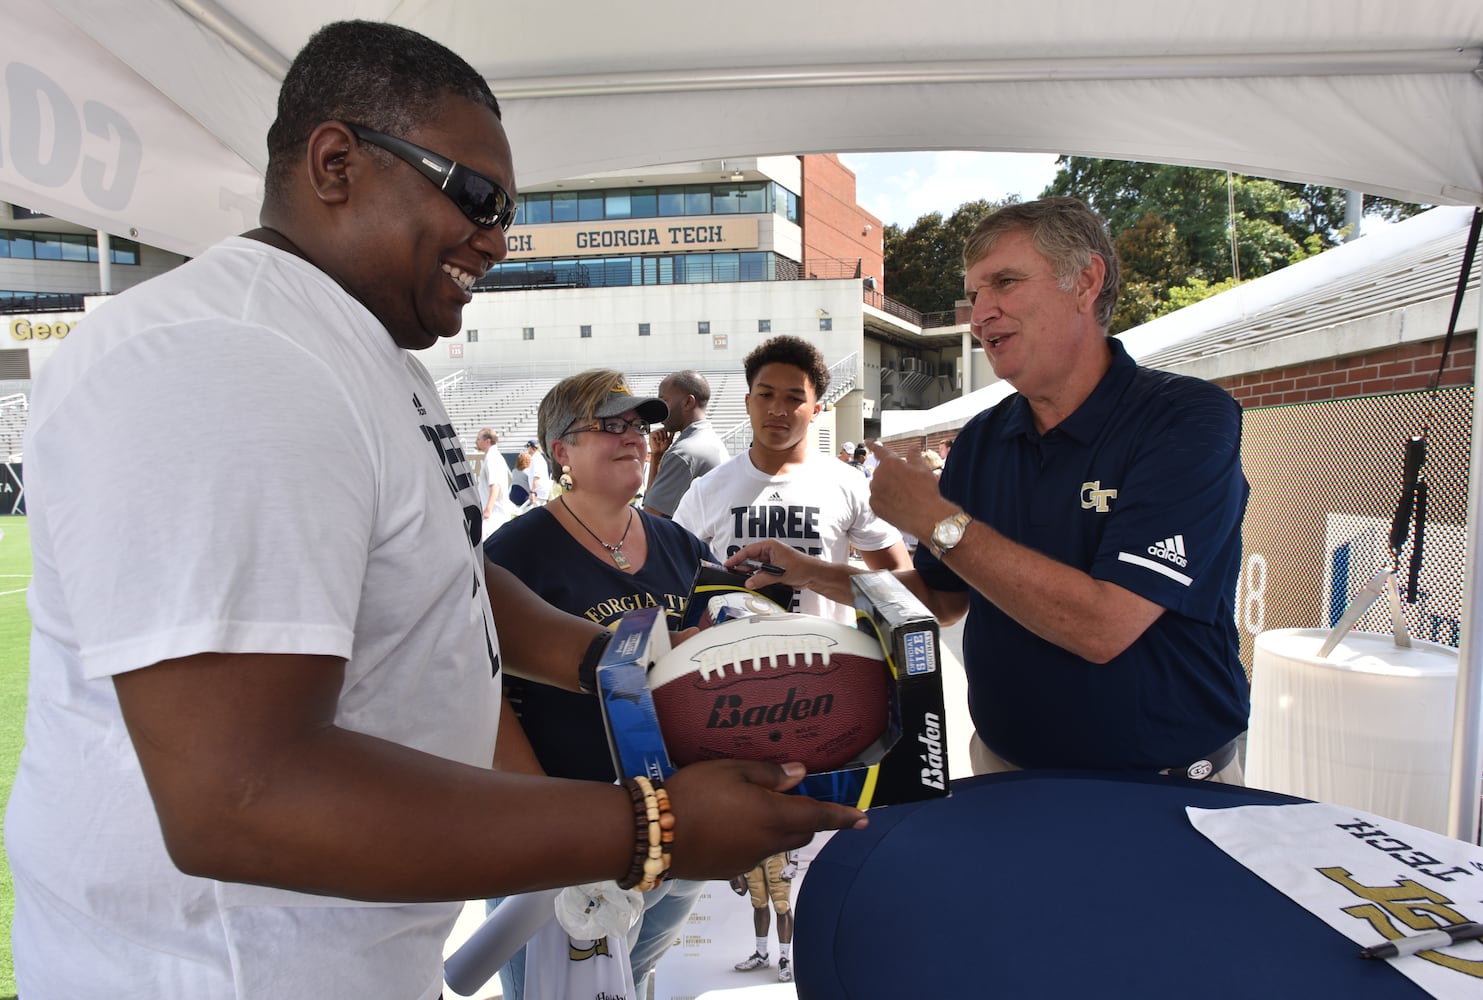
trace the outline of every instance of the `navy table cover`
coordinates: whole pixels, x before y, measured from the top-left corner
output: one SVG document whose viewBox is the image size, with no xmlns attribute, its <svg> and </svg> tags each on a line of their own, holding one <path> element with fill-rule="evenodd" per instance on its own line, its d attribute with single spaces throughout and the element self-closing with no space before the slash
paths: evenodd
<svg viewBox="0 0 1483 1000">
<path fill-rule="evenodd" d="M 953 782 L 951 797 L 872 810 L 869 830 L 838 832 L 810 865 L 796 901 L 796 984 L 800 1000 L 991 997 L 1230 998 L 1343 997 L 1347 1000 L 1428 996 L 1386 962 L 1360 960 L 1357 946 L 1221 851 L 1188 822 L 1185 806 L 1212 808 L 1304 801 L 1267 791 L 1148 775 L 1044 771 L 986 775 Z"/>
</svg>

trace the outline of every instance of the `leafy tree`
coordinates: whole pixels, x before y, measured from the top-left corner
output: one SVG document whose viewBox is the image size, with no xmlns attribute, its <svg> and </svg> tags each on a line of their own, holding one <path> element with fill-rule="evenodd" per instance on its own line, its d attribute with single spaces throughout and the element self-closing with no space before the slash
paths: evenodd
<svg viewBox="0 0 1483 1000">
<path fill-rule="evenodd" d="M 1327 233 L 1336 235 L 1341 240 L 1346 238 L 1347 192 L 1335 188 L 1291 182 L 1277 182 L 1300 201 L 1309 234 Z M 1363 201 L 1365 214 L 1378 216 L 1390 222 L 1402 221 L 1424 210 L 1425 206 L 1411 204 L 1377 196 L 1365 195 Z M 1333 245 L 1330 241 L 1325 247 Z"/>
<path fill-rule="evenodd" d="M 1219 170 L 1080 157 L 1061 157 L 1058 173 L 1043 195 L 1072 195 L 1085 201 L 1106 220 L 1123 264 L 1125 291 L 1113 321 L 1112 332 L 1120 332 L 1235 283 L 1263 275 L 1338 244 L 1345 236 L 1345 192 L 1332 188 L 1233 175 Z M 1405 218 L 1422 209 L 1385 199 L 1372 199 L 1369 209 L 1389 219 Z M 1233 234 L 1236 253 L 1232 260 Z"/>
<path fill-rule="evenodd" d="M 925 313 L 951 311 L 963 294 L 962 248 L 971 231 L 982 218 L 1001 207 L 1019 201 L 1016 196 L 1001 202 L 977 200 L 964 203 L 946 220 L 937 212 L 922 216 L 906 230 L 893 224 L 886 226 L 883 236 L 884 264 L 886 293 L 895 300 Z"/>
<path fill-rule="evenodd" d="M 1114 237 L 1135 227 L 1150 213 L 1162 222 L 1172 223 L 1185 250 L 1189 274 L 1214 282 L 1231 275 L 1230 206 L 1235 203 L 1238 256 L 1241 278 L 1255 277 L 1285 265 L 1310 230 L 1303 230 L 1297 221 L 1304 215 L 1298 197 L 1276 182 L 1228 175 L 1222 171 L 1168 165 L 1062 156 L 1060 169 L 1044 194 L 1073 196 L 1082 199 L 1103 217 Z M 1127 271 L 1134 280 L 1144 275 L 1134 266 Z M 1147 274 L 1150 281 L 1167 275 Z"/>
<path fill-rule="evenodd" d="M 1070 195 L 1083 199 L 1106 221 L 1123 267 L 1123 290 L 1112 324 L 1113 333 L 1125 330 L 1226 288 L 1270 272 L 1336 245 L 1345 237 L 1345 192 L 1328 187 L 1232 175 L 1224 171 L 1162 164 L 1081 157 L 1061 157 L 1056 177 L 1041 195 Z M 885 270 L 888 295 L 922 312 L 949 311 L 962 295 L 961 248 L 967 236 L 982 216 L 1018 198 L 1002 202 L 977 201 L 965 203 L 945 221 L 940 213 L 925 215 L 907 229 L 888 224 L 884 236 Z M 1396 222 L 1424 208 L 1380 198 L 1366 198 L 1365 211 Z"/>
<path fill-rule="evenodd" d="M 1165 290 L 1185 283 L 1192 274 L 1190 256 L 1175 226 L 1150 210 L 1129 227 L 1116 235 L 1114 245 L 1123 273 L 1122 289 L 1113 317 L 1112 328 L 1119 330 L 1131 328 L 1153 318 L 1163 303 Z"/>
<path fill-rule="evenodd" d="M 1170 288 L 1168 301 L 1156 315 L 1164 315 L 1236 286 L 1236 281 L 1232 277 L 1211 285 L 1198 277 L 1190 279 L 1186 284 Z"/>
</svg>

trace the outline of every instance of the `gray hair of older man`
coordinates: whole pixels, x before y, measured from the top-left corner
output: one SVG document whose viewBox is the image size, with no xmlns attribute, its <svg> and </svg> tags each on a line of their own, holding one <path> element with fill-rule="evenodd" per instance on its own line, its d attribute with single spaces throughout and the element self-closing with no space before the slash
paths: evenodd
<svg viewBox="0 0 1483 1000">
<path fill-rule="evenodd" d="M 1076 276 L 1089 265 L 1093 254 L 1101 257 L 1107 266 L 1096 302 L 1096 322 L 1105 330 L 1109 327 L 1120 289 L 1120 266 L 1114 246 L 1101 219 L 1081 200 L 1068 197 L 1052 197 L 1021 204 L 1009 205 L 987 216 L 978 223 L 965 242 L 963 256 L 965 272 L 988 255 L 1002 236 L 1012 232 L 1027 232 L 1036 248 L 1051 264 L 1060 288 L 1067 292 L 1073 287 Z"/>
</svg>

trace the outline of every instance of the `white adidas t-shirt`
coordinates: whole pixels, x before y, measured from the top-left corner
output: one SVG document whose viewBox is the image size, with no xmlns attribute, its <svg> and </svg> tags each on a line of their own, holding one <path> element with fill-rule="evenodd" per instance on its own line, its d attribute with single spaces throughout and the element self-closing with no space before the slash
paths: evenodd
<svg viewBox="0 0 1483 1000">
<path fill-rule="evenodd" d="M 441 989 L 441 953 L 461 904 L 378 905 L 185 876 L 172 865 L 116 700 L 112 675 L 201 651 L 321 654 L 348 659 L 337 724 L 461 762 L 488 766 L 498 721 L 497 647 L 477 544 L 481 514 L 472 474 L 428 374 L 357 301 L 310 264 L 257 242 L 235 237 L 172 272 L 121 295 L 86 318 L 41 371 L 34 386 L 25 454 L 34 575 L 28 598 L 33 624 L 26 743 L 6 816 L 5 834 L 16 891 L 14 939 L 18 989 L 25 997 L 280 998 L 436 997 Z M 95 481 L 110 483 L 107 511 L 100 517 Z M 226 434 L 230 454 L 214 449 Z"/>
<path fill-rule="evenodd" d="M 858 470 L 827 456 L 810 452 L 802 466 L 786 474 L 770 476 L 757 469 L 744 451 L 695 481 L 681 499 L 673 519 L 706 542 L 719 557 L 726 558 L 753 541 L 775 539 L 808 554 L 839 564 L 847 561 L 851 546 L 862 552 L 886 549 L 901 539 L 900 533 L 870 510 L 868 481 Z M 845 624 L 854 624 L 854 610 L 809 591 L 799 591 L 792 610 L 834 619 Z"/>
</svg>

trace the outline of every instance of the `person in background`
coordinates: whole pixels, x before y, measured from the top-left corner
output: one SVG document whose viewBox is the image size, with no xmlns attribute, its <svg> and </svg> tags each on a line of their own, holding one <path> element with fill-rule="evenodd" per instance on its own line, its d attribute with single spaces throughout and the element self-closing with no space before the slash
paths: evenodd
<svg viewBox="0 0 1483 1000">
<path fill-rule="evenodd" d="M 549 496 L 552 481 L 548 461 L 541 451 L 538 439 L 529 439 L 524 450 L 529 459 L 528 473 L 530 480 L 531 498 L 530 502 L 532 506 L 543 504 Z"/>
<path fill-rule="evenodd" d="M 668 517 L 672 515 L 691 483 L 727 460 L 729 456 L 724 444 L 706 416 L 711 393 L 708 381 L 699 371 L 685 370 L 672 373 L 661 382 L 656 393 L 670 408 L 662 426 L 651 432 L 649 484 L 644 495 L 644 509 L 651 514 Z"/>
<path fill-rule="evenodd" d="M 810 448 L 808 430 L 820 411 L 819 397 L 827 390 L 830 376 L 822 355 L 811 343 L 793 336 L 778 336 L 763 342 L 744 361 L 749 390 L 745 401 L 754 436 L 750 447 L 693 484 L 680 503 L 674 518 L 717 551 L 730 555 L 754 541 L 767 538 L 841 564 L 848 560 L 852 546 L 871 569 L 906 569 L 911 563 L 898 531 L 869 510 L 869 484 L 857 471 Z M 828 598 L 814 591 L 796 594 L 793 610 L 854 624 L 855 616 L 850 596 Z"/>
<path fill-rule="evenodd" d="M 816 831 L 864 824 L 860 811 L 788 794 L 802 767 L 715 760 L 679 770 L 661 789 L 545 779 L 493 770 L 505 671 L 584 689 L 610 634 L 596 623 L 558 611 L 483 557 L 479 544 L 484 499 L 433 381 L 415 353 L 458 334 L 474 281 L 505 257 L 517 186 L 499 105 L 482 76 L 441 44 L 396 25 L 351 20 L 317 30 L 286 70 L 270 132 L 260 226 L 115 297 L 89 315 L 87 336 L 64 340 L 34 381 L 25 454 L 34 572 L 26 740 L 5 815 L 5 844 L 16 895 L 12 948 L 19 995 L 32 998 L 142 995 L 165 1000 L 387 997 L 432 1000 L 442 993 L 442 949 L 466 899 L 608 880 L 641 885 L 645 858 L 668 849 L 674 876 L 724 879 L 777 851 L 806 844 Z M 234 463 L 214 462 L 181 428 L 232 427 Z M 674 818 L 672 844 L 637 823 L 651 808 Z M 108 518 L 98 518 L 93 485 L 101 475 L 115 491 Z M 253 467 L 255 489 L 242 489 L 240 462 Z"/>
<path fill-rule="evenodd" d="M 485 427 L 477 433 L 475 447 L 482 454 L 477 481 L 477 494 L 484 498 L 482 538 L 486 538 L 511 516 L 509 496 L 511 481 L 511 471 L 503 456 L 497 451 L 498 435 L 493 429 Z"/>
<path fill-rule="evenodd" d="M 841 445 L 835 457 L 841 462 L 848 464 L 852 462 L 856 446 L 854 442 L 844 441 Z"/>
<path fill-rule="evenodd" d="M 870 474 L 866 461 L 868 450 L 866 446 L 862 444 L 856 446 L 853 452 L 849 464 L 858 470 L 868 478 Z"/>
<path fill-rule="evenodd" d="M 733 966 L 737 972 L 746 972 L 769 967 L 769 934 L 772 909 L 777 912 L 777 934 L 779 946 L 778 981 L 792 983 L 794 976 L 791 960 L 791 947 L 794 925 L 791 903 L 792 881 L 796 872 L 796 863 L 794 851 L 771 856 L 745 874 L 737 876 L 731 881 L 732 889 L 740 895 L 749 894 L 753 913 L 755 943 L 752 955 Z"/>
<path fill-rule="evenodd" d="M 534 439 L 529 439 L 525 451 L 530 458 L 529 469 L 531 504 L 535 506 L 542 506 L 548 501 L 553 483 L 550 468 L 546 458 L 542 453 L 539 442 Z"/>
<path fill-rule="evenodd" d="M 1240 528 L 1249 489 L 1240 462 L 1241 410 L 1228 393 L 1203 380 L 1139 367 L 1108 329 L 1119 288 L 1117 257 L 1100 218 L 1075 198 L 1050 198 L 1002 209 L 981 221 L 964 245 L 965 289 L 972 307 L 970 329 L 994 368 L 1017 392 L 967 422 L 939 476 L 919 460 L 907 463 L 876 447 L 881 460 L 871 484 L 871 504 L 883 517 L 924 540 L 903 580 L 945 624 L 967 615 L 963 643 L 970 712 L 977 730 L 969 749 L 976 772 L 1042 767 L 1124 769 L 1241 783 L 1236 743 L 1249 715 L 1249 687 L 1238 653 L 1234 600 L 1242 551 Z M 735 554 L 785 566 L 783 581 L 837 595 L 848 592 L 848 570 L 764 543 Z"/>
<path fill-rule="evenodd" d="M 511 474 L 511 485 L 508 496 L 512 509 L 512 517 L 523 513 L 532 506 L 531 474 L 532 460 L 529 452 L 523 451 L 516 456 L 515 466 Z"/>
<path fill-rule="evenodd" d="M 613 628 L 628 608 L 662 607 L 672 628 L 678 628 L 699 564 L 717 561 L 706 545 L 677 523 L 639 511 L 629 504 L 648 467 L 647 444 L 651 426 L 666 418 L 666 402 L 655 397 L 634 397 L 622 372 L 596 368 L 562 380 L 543 398 L 538 409 L 539 434 L 553 466 L 570 469 L 570 486 L 544 507 L 533 509 L 490 538 L 483 549 L 490 560 L 522 580 L 551 605 L 607 628 Z M 498 766 L 561 778 L 610 783 L 616 778 L 597 699 L 534 680 L 506 676 L 504 694 L 518 722 L 503 730 Z M 638 996 L 646 996 L 646 978 L 683 924 L 704 884 L 698 881 L 672 880 L 645 896 L 646 908 L 630 957 Z M 500 971 L 505 1000 L 520 1000 L 524 991 L 524 950 Z M 505 742 L 524 736 L 526 745 Z"/>
</svg>

